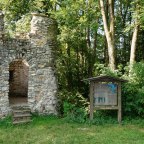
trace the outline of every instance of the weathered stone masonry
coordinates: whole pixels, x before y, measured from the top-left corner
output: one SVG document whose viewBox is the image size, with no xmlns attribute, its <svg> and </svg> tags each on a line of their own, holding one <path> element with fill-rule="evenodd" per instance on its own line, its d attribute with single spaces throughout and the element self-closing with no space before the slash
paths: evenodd
<svg viewBox="0 0 144 144">
<path fill-rule="evenodd" d="M 29 65 L 28 78 L 28 103 L 30 107 L 32 112 L 37 112 L 40 114 L 57 114 L 57 81 L 56 81 L 54 65 L 53 51 L 56 45 L 56 24 L 54 20 L 43 15 L 33 14 L 31 22 L 31 30 L 29 34 L 29 39 L 9 39 L 4 36 L 4 23 L 3 19 L 4 15 L 0 12 L 0 117 L 8 115 L 11 111 L 9 100 L 9 76 L 10 64 L 14 61 L 20 60 L 24 61 Z"/>
</svg>

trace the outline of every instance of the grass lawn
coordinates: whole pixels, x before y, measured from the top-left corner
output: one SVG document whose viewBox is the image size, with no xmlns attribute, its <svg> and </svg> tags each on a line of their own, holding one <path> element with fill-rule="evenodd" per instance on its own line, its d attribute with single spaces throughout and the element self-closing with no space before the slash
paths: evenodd
<svg viewBox="0 0 144 144">
<path fill-rule="evenodd" d="M 72 123 L 68 123 L 63 119 L 43 117 L 39 117 L 35 118 L 34 116 L 33 121 L 33 122 L 29 124 L 13 126 L 10 122 L 9 120 L 1 121 L 0 122 L 0 144 L 144 144 L 144 121 L 139 122 L 125 123 L 121 125 L 117 124 L 104 124 L 100 125 L 84 124 Z"/>
</svg>

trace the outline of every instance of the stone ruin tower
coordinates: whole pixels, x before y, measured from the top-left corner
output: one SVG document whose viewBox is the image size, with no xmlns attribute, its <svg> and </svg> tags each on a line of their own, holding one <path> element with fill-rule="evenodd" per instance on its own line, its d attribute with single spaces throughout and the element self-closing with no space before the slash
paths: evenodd
<svg viewBox="0 0 144 144">
<path fill-rule="evenodd" d="M 54 51 L 56 47 L 56 22 L 52 19 L 44 15 L 40 14 L 33 13 L 31 23 L 31 30 L 29 34 L 29 39 L 11 38 L 7 38 L 4 34 L 4 16 L 2 12 L 0 12 L 0 118 L 1 118 L 11 113 L 12 109 L 12 105 L 26 103 L 30 106 L 31 112 L 36 112 L 40 114 L 53 114 L 57 115 L 57 81 L 55 76 L 54 57 Z"/>
</svg>

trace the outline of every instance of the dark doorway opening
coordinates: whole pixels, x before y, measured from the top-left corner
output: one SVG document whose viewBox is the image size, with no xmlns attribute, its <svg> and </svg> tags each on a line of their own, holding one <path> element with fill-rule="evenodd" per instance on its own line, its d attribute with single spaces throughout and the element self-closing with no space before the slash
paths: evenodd
<svg viewBox="0 0 144 144">
<path fill-rule="evenodd" d="M 17 59 L 13 61 L 9 64 L 9 101 L 10 105 L 18 104 L 27 103 L 28 97 L 28 80 L 29 66 L 27 62 L 25 60 L 21 59 Z"/>
</svg>

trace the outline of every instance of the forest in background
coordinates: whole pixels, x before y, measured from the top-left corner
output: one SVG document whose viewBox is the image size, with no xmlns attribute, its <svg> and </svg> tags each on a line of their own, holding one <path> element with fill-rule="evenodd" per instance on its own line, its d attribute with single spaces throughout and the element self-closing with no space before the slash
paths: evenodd
<svg viewBox="0 0 144 144">
<path fill-rule="evenodd" d="M 58 31 L 56 55 L 56 64 L 60 98 L 63 106 L 61 111 L 65 114 L 73 112 L 77 116 L 85 117 L 88 110 L 88 83 L 83 82 L 82 80 L 89 77 L 97 76 L 103 74 L 124 78 L 128 80 L 128 83 L 124 84 L 122 89 L 123 109 L 124 116 L 125 115 L 144 117 L 144 1 L 142 0 L 66 0 L 0 0 L 0 8 L 5 14 L 5 29 L 7 36 L 13 37 L 16 34 L 20 34 L 23 38 L 30 29 L 31 12 L 43 13 L 57 20 Z"/>
</svg>

